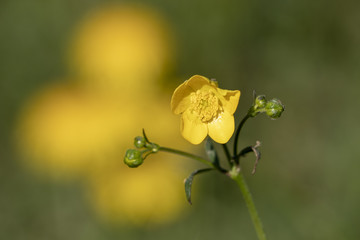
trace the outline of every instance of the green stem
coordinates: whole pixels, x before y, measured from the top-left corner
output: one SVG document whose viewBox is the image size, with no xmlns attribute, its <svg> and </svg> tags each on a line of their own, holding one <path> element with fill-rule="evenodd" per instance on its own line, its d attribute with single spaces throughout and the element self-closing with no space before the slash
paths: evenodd
<svg viewBox="0 0 360 240">
<path fill-rule="evenodd" d="M 230 166 L 231 168 L 234 164 L 234 162 L 231 156 L 227 146 L 226 143 L 225 144 L 221 144 L 223 147 L 224 152 L 227 160 L 228 160 Z"/>
<path fill-rule="evenodd" d="M 229 175 L 238 185 L 242 194 L 249 212 L 259 240 L 266 240 L 266 238 L 262 225 L 261 221 L 256 209 L 250 192 L 243 175 L 237 167 L 234 167 L 229 173 Z"/>
<path fill-rule="evenodd" d="M 234 141 L 233 152 L 233 156 L 237 156 L 238 152 L 237 154 L 238 148 L 238 141 L 240 133 L 241 130 L 244 124 L 250 116 L 248 113 L 242 120 L 237 128 L 235 135 Z M 236 158 L 235 161 L 238 162 L 238 158 Z"/>
<path fill-rule="evenodd" d="M 214 165 L 214 164 L 207 160 L 201 157 L 194 155 L 193 154 L 178 150 L 165 147 L 159 147 L 159 151 L 162 151 L 171 153 L 180 155 L 186 157 L 191 158 L 195 160 L 205 164 L 208 165 L 213 168 L 218 169 L 218 167 Z"/>
</svg>

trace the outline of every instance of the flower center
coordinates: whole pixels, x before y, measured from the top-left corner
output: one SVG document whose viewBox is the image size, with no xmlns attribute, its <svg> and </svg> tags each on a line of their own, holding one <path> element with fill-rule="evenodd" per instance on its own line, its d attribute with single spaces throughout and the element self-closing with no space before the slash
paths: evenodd
<svg viewBox="0 0 360 240">
<path fill-rule="evenodd" d="M 202 91 L 198 90 L 195 92 L 191 93 L 190 98 L 191 100 L 191 104 L 190 109 L 192 113 L 196 113 L 199 117 L 202 122 L 206 122 L 210 121 L 219 114 L 218 113 L 218 112 L 220 108 L 218 99 L 213 92 L 209 91 Z"/>
</svg>

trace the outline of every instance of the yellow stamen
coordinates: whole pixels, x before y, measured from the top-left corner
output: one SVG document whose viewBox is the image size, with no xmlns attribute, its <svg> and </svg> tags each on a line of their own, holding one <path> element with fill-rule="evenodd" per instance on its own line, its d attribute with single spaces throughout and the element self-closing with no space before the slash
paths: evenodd
<svg viewBox="0 0 360 240">
<path fill-rule="evenodd" d="M 210 121 L 217 116 L 220 109 L 219 102 L 218 98 L 217 98 L 213 92 L 209 91 L 204 91 L 198 90 L 195 92 L 191 93 L 190 97 L 191 101 L 191 104 L 190 109 L 192 113 L 196 113 L 199 117 L 202 122 L 208 122 Z"/>
</svg>

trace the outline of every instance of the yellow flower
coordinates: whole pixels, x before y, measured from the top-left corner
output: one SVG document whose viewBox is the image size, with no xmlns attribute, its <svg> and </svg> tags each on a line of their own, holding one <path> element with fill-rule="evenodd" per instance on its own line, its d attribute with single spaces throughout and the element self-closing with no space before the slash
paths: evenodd
<svg viewBox="0 0 360 240">
<path fill-rule="evenodd" d="M 172 66 L 174 52 L 173 39 L 170 26 L 168 26 L 166 20 L 159 14 L 151 8 L 143 6 L 119 4 L 110 4 L 87 14 L 85 18 L 79 23 L 71 40 L 69 49 L 68 50 L 69 64 L 73 73 L 77 74 L 79 80 L 83 86 L 91 90 L 108 95 L 118 96 L 128 92 L 141 91 L 149 91 L 157 80 L 161 78 Z"/>
<path fill-rule="evenodd" d="M 230 138 L 234 131 L 234 119 L 233 115 L 237 107 L 240 96 L 240 91 L 238 90 L 231 91 L 218 88 L 217 83 L 199 75 L 195 75 L 182 84 L 175 90 L 171 100 L 171 105 L 172 111 L 176 114 L 182 114 L 181 123 L 181 133 L 184 138 L 193 144 L 200 144 L 208 134 L 215 141 L 219 143 L 226 143 Z"/>
</svg>

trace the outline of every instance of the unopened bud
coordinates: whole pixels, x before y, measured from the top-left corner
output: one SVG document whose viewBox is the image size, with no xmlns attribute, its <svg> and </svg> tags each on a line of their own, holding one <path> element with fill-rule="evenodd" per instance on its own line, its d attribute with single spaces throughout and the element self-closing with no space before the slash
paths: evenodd
<svg viewBox="0 0 360 240">
<path fill-rule="evenodd" d="M 255 100 L 254 108 L 257 110 L 257 109 L 261 109 L 265 107 L 267 102 L 267 101 L 264 95 L 260 95 L 256 97 Z"/>
<path fill-rule="evenodd" d="M 265 112 L 265 108 L 267 103 L 267 101 L 264 95 L 260 95 L 255 97 L 254 102 L 250 109 L 249 108 L 248 114 L 249 116 L 254 117 L 258 115 L 260 113 Z"/>
<path fill-rule="evenodd" d="M 280 117 L 285 108 L 283 104 L 277 99 L 273 99 L 269 101 L 268 101 L 265 108 L 266 112 L 266 113 L 270 118 L 275 119 Z"/>
<path fill-rule="evenodd" d="M 134 145 L 136 148 L 140 148 L 144 147 L 146 142 L 145 138 L 141 136 L 136 136 L 138 137 L 135 137 L 134 141 Z"/>
<path fill-rule="evenodd" d="M 144 160 L 141 155 L 142 155 L 141 151 L 134 149 L 128 149 L 126 152 L 124 159 L 124 163 L 130 167 L 133 168 L 135 168 L 139 166 L 143 163 Z"/>
</svg>

